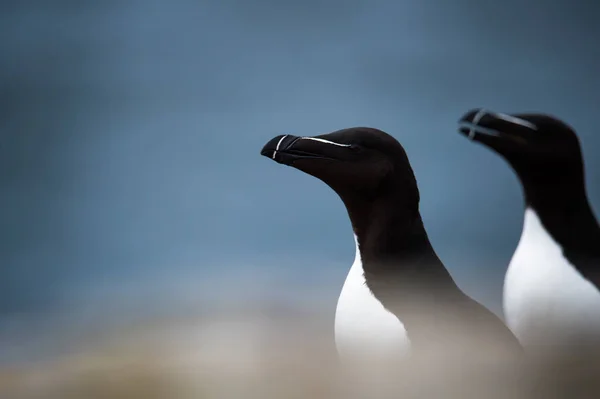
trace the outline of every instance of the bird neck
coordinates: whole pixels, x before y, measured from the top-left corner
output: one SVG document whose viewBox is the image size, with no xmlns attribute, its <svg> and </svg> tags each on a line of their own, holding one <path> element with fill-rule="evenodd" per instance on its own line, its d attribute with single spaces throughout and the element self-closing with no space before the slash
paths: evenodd
<svg viewBox="0 0 600 399">
<path fill-rule="evenodd" d="M 550 178 L 538 179 L 534 182 L 523 181 L 525 203 L 525 207 L 535 212 L 544 228 L 562 247 L 566 251 L 571 251 L 577 253 L 590 253 L 600 257 L 600 228 L 594 214 L 587 197 L 584 178 L 582 173 L 576 174 L 568 174 L 555 174 Z"/>
<path fill-rule="evenodd" d="M 438 295 L 459 290 L 452 278 L 433 249 L 425 229 L 418 207 L 400 198 L 388 196 L 369 203 L 354 203 L 347 207 L 357 241 L 367 285 L 379 297 L 395 296 Z"/>
</svg>

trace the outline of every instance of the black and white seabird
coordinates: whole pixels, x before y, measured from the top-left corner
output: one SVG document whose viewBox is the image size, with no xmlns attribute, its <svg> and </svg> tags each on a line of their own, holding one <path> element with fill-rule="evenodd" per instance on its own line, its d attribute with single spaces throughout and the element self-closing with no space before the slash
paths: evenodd
<svg viewBox="0 0 600 399">
<path fill-rule="evenodd" d="M 508 267 L 504 283 L 503 304 L 506 321 L 523 345 L 528 347 L 575 343 L 580 345 L 600 340 L 600 228 L 589 203 L 586 192 L 583 160 L 578 137 L 572 128 L 562 121 L 550 116 L 541 114 L 519 114 L 511 115 L 475 109 L 464 115 L 459 121 L 461 133 L 493 150 L 504 158 L 516 173 L 523 187 L 525 206 L 524 222 L 520 240 Z"/>
<path fill-rule="evenodd" d="M 356 242 L 356 257 L 345 282 L 338 302 L 335 319 L 335 340 L 341 360 L 360 355 L 380 355 L 404 358 L 408 354 L 442 351 L 461 355 L 477 353 L 477 342 L 491 343 L 505 353 L 520 353 L 521 348 L 514 336 L 498 317 L 461 291 L 434 251 L 426 233 L 419 210 L 419 192 L 414 174 L 404 149 L 396 139 L 384 132 L 373 128 L 357 127 L 311 137 L 281 135 L 273 138 L 262 149 L 261 154 L 283 164 L 291 166 L 323 181 L 337 193 L 344 203 L 350 218 Z"/>
</svg>

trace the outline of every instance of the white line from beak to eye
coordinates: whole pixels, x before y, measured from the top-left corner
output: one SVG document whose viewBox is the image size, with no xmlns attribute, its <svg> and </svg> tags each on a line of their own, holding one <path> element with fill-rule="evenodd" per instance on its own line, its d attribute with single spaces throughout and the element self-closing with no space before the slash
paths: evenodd
<svg viewBox="0 0 600 399">
<path fill-rule="evenodd" d="M 507 122 L 511 123 L 531 129 L 536 131 L 538 130 L 536 125 L 530 122 L 520 118 L 514 117 L 510 115 L 502 113 L 496 113 L 481 109 L 476 114 L 470 124 L 471 125 L 468 136 L 469 139 L 473 140 L 477 131 L 479 127 L 478 124 L 481 119 L 487 114 L 488 114 L 495 118 L 503 120 Z"/>
<path fill-rule="evenodd" d="M 536 125 L 530 122 L 523 119 L 519 118 L 509 115 L 501 113 L 493 113 L 492 115 L 499 119 L 501 119 L 511 123 L 526 127 L 533 130 L 538 130 Z"/>
<path fill-rule="evenodd" d="M 343 144 L 330 141 L 325 139 L 312 137 L 301 137 L 301 139 L 308 140 L 316 141 L 319 142 L 333 145 L 343 147 L 351 147 L 351 144 Z"/>
<path fill-rule="evenodd" d="M 275 160 L 275 158 L 276 154 L 279 149 L 282 142 L 288 135 L 284 135 L 278 142 L 276 146 L 276 148 L 272 156 L 272 159 Z"/>
</svg>

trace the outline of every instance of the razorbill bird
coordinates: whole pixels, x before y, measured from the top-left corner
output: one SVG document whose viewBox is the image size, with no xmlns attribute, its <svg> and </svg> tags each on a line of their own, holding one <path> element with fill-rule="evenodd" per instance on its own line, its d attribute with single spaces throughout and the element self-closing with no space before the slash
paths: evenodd
<svg viewBox="0 0 600 399">
<path fill-rule="evenodd" d="M 520 240 L 508 267 L 504 282 L 503 303 L 506 322 L 524 346 L 543 348 L 547 345 L 595 343 L 600 337 L 600 229 L 587 198 L 585 184 L 583 160 L 579 140 L 573 129 L 561 120 L 542 114 L 519 114 L 511 115 L 475 109 L 464 115 L 459 121 L 461 133 L 493 150 L 504 158 L 516 173 L 523 188 L 525 204 L 524 222 Z"/>
<path fill-rule="evenodd" d="M 281 135 L 273 138 L 262 149 L 261 154 L 279 163 L 291 166 L 323 181 L 339 195 L 347 210 L 355 236 L 356 256 L 342 289 L 337 306 L 335 318 L 335 341 L 341 360 L 365 356 L 406 359 L 408 354 L 440 352 L 462 356 L 477 353 L 477 343 L 492 343 L 506 353 L 521 350 L 517 340 L 498 317 L 461 291 L 434 251 L 426 233 L 419 210 L 420 195 L 415 177 L 405 150 L 395 138 L 380 130 L 364 127 L 355 127 L 311 137 Z"/>
</svg>

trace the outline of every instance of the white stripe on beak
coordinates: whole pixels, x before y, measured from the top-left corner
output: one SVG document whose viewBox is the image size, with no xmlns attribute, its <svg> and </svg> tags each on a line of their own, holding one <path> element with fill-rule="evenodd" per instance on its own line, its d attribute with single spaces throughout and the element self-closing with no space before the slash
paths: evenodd
<svg viewBox="0 0 600 399">
<path fill-rule="evenodd" d="M 468 136 L 469 139 L 472 140 L 474 139 L 477 128 L 477 125 L 481 119 L 485 114 L 489 113 L 488 111 L 484 109 L 480 109 L 475 115 L 471 123 L 470 122 L 471 125 Z"/>
<path fill-rule="evenodd" d="M 288 135 L 284 135 L 279 141 L 277 144 L 275 151 L 273 152 L 272 159 L 275 160 L 275 158 L 276 154 L 279 149 L 282 142 Z"/>
</svg>

